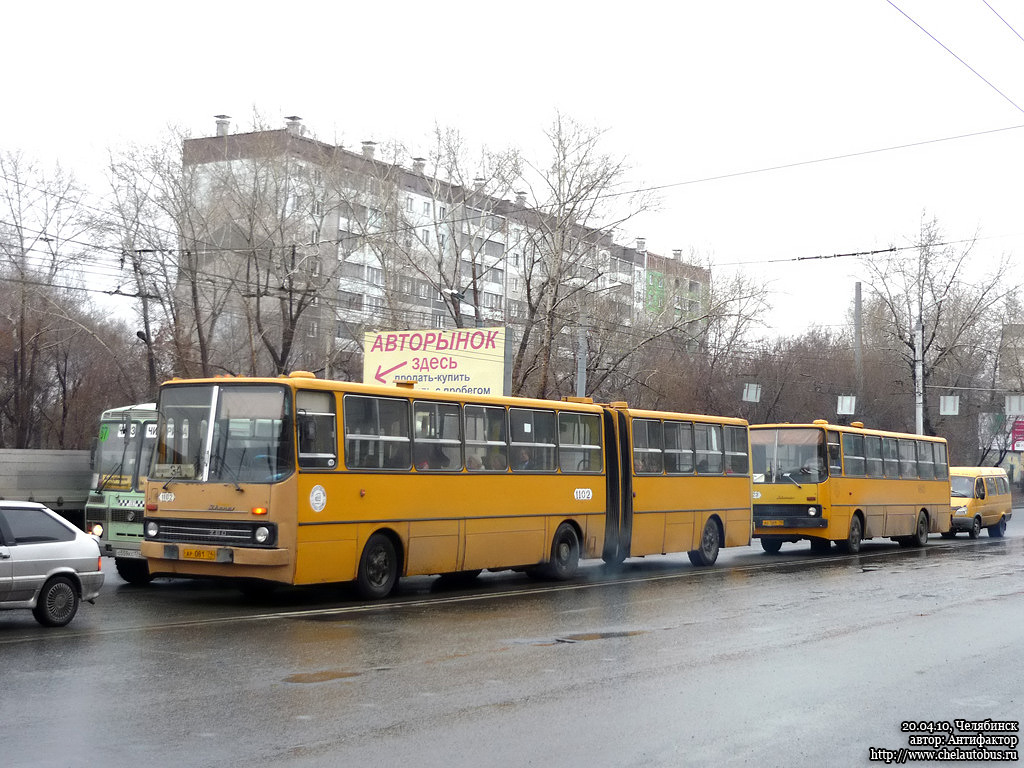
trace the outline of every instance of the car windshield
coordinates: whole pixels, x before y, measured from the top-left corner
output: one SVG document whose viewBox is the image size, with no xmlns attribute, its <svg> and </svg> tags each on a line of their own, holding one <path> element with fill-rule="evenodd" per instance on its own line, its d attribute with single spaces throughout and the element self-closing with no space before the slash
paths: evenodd
<svg viewBox="0 0 1024 768">
<path fill-rule="evenodd" d="M 950 477 L 951 489 L 951 496 L 956 497 L 970 498 L 973 494 L 974 480 L 970 477 L 954 475 Z"/>
<path fill-rule="evenodd" d="M 263 483 L 280 481 L 291 471 L 293 450 L 290 404 L 286 388 L 273 385 L 241 385 L 220 384 L 167 386 L 162 390 L 159 405 L 159 437 L 156 459 L 149 479 L 161 481 L 181 480 L 232 483 L 252 482 Z"/>
<path fill-rule="evenodd" d="M 819 483 L 828 476 L 823 430 L 812 428 L 781 428 L 777 429 L 750 429 L 751 456 L 753 465 L 753 483 L 758 484 L 792 484 Z"/>
</svg>

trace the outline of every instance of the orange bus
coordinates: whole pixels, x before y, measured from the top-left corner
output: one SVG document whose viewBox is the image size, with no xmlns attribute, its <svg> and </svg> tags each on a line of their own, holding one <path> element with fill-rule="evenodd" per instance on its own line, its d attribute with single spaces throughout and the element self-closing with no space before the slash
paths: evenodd
<svg viewBox="0 0 1024 768">
<path fill-rule="evenodd" d="M 754 533 L 767 553 L 777 553 L 783 543 L 808 539 L 815 551 L 827 551 L 834 540 L 841 551 L 857 553 L 864 538 L 889 537 L 903 546 L 924 546 L 930 532 L 945 533 L 950 528 L 949 475 L 946 440 L 940 438 L 865 429 L 859 421 L 843 427 L 818 419 L 812 423 L 755 425 L 750 427 L 752 465 Z"/>
<path fill-rule="evenodd" d="M 628 557 L 687 551 L 695 565 L 714 564 L 720 546 L 747 545 L 751 535 L 748 425 L 744 420 L 633 410 L 624 403 L 601 405 L 582 399 L 562 402 L 487 396 L 476 397 L 317 379 L 307 372 L 282 377 L 173 380 L 162 385 L 158 406 L 158 440 L 146 492 L 145 539 L 141 547 L 153 574 L 226 577 L 290 584 L 355 582 L 360 596 L 377 599 L 390 593 L 402 575 L 468 574 L 513 568 L 563 580 L 574 576 L 580 558 L 599 558 L 615 564 Z"/>
</svg>

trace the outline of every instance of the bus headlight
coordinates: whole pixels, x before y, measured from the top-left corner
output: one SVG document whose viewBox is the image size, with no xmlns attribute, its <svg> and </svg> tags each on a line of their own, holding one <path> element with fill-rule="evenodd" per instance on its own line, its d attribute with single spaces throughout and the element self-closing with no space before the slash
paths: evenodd
<svg viewBox="0 0 1024 768">
<path fill-rule="evenodd" d="M 159 533 L 159 527 L 157 523 L 153 521 L 147 521 L 145 528 L 145 534 L 147 538 L 155 538 Z"/>
<path fill-rule="evenodd" d="M 267 542 L 270 537 L 270 530 L 264 526 L 257 527 L 254 532 L 254 536 L 256 543 L 263 544 Z"/>
<path fill-rule="evenodd" d="M 818 510 L 814 507 L 809 507 L 807 511 L 807 514 L 812 517 L 816 516 Z"/>
<path fill-rule="evenodd" d="M 960 506 L 962 507 L 957 508 L 955 512 L 955 514 L 959 516 L 963 516 L 967 514 L 968 510 L 966 506 Z"/>
<path fill-rule="evenodd" d="M 97 523 L 93 525 L 89 532 L 93 535 L 100 537 L 102 536 L 104 530 L 102 524 Z"/>
</svg>

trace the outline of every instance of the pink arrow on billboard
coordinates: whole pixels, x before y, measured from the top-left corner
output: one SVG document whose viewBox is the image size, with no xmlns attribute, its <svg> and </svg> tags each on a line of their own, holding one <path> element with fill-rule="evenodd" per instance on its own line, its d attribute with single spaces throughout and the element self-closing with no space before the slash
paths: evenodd
<svg viewBox="0 0 1024 768">
<path fill-rule="evenodd" d="M 387 383 L 386 378 L 387 375 L 404 366 L 407 365 L 407 361 L 404 361 L 386 370 L 382 370 L 382 366 L 378 364 L 377 372 L 374 378 L 381 383 Z"/>
</svg>

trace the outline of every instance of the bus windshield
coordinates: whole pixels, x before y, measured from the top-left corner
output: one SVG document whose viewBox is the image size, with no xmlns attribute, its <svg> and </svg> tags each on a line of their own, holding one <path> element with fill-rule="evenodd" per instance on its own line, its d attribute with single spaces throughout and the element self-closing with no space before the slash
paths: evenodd
<svg viewBox="0 0 1024 768">
<path fill-rule="evenodd" d="M 175 480 L 230 483 L 264 483 L 277 482 L 289 474 L 293 463 L 291 409 L 286 387 L 271 385 L 202 384 L 204 385 L 164 386 L 159 401 L 159 440 L 156 459 L 149 479 L 161 481 Z"/>
<path fill-rule="evenodd" d="M 750 431 L 751 455 L 753 466 L 753 484 L 784 483 L 801 485 L 821 482 L 828 476 L 825 446 L 825 435 L 823 430 L 812 428 L 790 428 L 786 429 L 759 429 Z"/>
<path fill-rule="evenodd" d="M 143 480 L 151 458 L 156 435 L 154 423 L 145 424 L 132 420 L 127 414 L 123 419 L 102 421 L 96 448 L 94 468 L 97 491 L 112 490 L 138 490 L 140 486 L 140 473 Z"/>
</svg>

